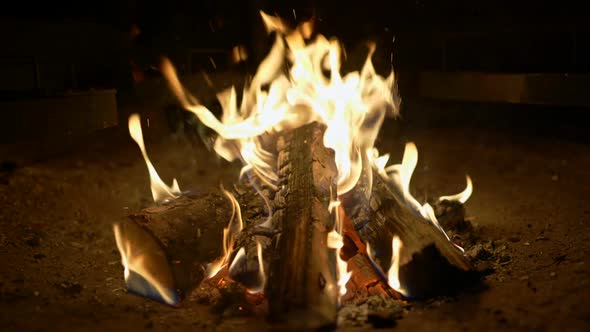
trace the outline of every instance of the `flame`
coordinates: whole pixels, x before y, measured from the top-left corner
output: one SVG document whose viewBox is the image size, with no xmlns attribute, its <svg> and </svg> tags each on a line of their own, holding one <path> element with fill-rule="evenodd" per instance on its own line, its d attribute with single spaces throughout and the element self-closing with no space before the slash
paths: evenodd
<svg viewBox="0 0 590 332">
<path fill-rule="evenodd" d="M 401 257 L 400 253 L 402 246 L 402 242 L 398 236 L 394 236 L 392 240 L 392 252 L 391 265 L 388 271 L 388 283 L 390 287 L 391 287 L 399 293 L 405 296 L 405 292 L 401 286 L 399 278 L 399 267 L 400 257 Z"/>
<path fill-rule="evenodd" d="M 237 45 L 232 48 L 231 53 L 231 59 L 233 63 L 239 63 L 247 60 L 248 56 L 248 55 L 247 51 L 244 45 Z"/>
<path fill-rule="evenodd" d="M 219 135 L 215 144 L 215 151 L 229 162 L 239 158 L 244 162 L 246 171 L 253 170 L 266 184 L 276 184 L 274 165 L 257 140 L 264 135 L 291 128 L 296 128 L 314 121 L 325 124 L 324 146 L 334 149 L 338 175 L 338 195 L 344 194 L 354 187 L 361 175 L 363 155 L 370 152 L 387 111 L 391 110 L 397 115 L 398 106 L 394 99 L 394 78 L 393 71 L 386 79 L 376 73 L 371 60 L 375 47 L 370 47 L 367 59 L 361 71 L 348 73 L 344 77 L 340 73 L 341 47 L 336 39 L 329 40 L 320 34 L 307 46 L 304 41 L 312 35 L 313 21 L 304 23 L 292 31 L 280 19 L 261 12 L 262 18 L 269 33 L 275 32 L 275 42 L 269 53 L 260 65 L 249 86 L 245 88 L 239 108 L 234 87 L 217 96 L 224 111 L 220 121 L 183 88 L 171 63 L 166 59 L 162 64 L 162 71 L 173 91 L 186 109 L 196 115 L 203 124 L 212 129 Z M 286 62 L 291 64 L 288 75 L 283 69 Z M 269 83 L 268 91 L 262 88 Z"/>
<path fill-rule="evenodd" d="M 245 86 L 240 103 L 234 87 L 217 94 L 223 112 L 219 119 L 184 88 L 171 62 L 166 59 L 162 62 L 162 71 L 171 89 L 185 109 L 193 114 L 205 125 L 218 133 L 213 150 L 227 161 L 241 160 L 243 164 L 240 176 L 256 177 L 266 186 L 277 190 L 279 180 L 276 171 L 276 156 L 264 147 L 265 138 L 281 131 L 296 128 L 315 121 L 326 126 L 323 139 L 324 146 L 334 151 L 337 170 L 337 196 L 345 194 L 355 187 L 364 171 L 374 168 L 388 184 L 392 194 L 397 195 L 416 216 L 432 224 L 448 237 L 438 222 L 430 205 L 421 203 L 410 193 L 410 182 L 418 160 L 418 152 L 415 143 L 407 142 L 401 163 L 388 166 L 389 154 L 380 156 L 374 144 L 386 114 L 398 115 L 399 99 L 396 94 L 394 71 L 386 78 L 377 74 L 371 60 L 376 48 L 374 44 L 369 45 L 367 58 L 361 70 L 342 75 L 340 71 L 344 50 L 337 40 L 318 35 L 313 38 L 314 20 L 306 22 L 293 29 L 279 18 L 260 12 L 268 33 L 275 35 L 274 43 L 266 58 L 260 64 L 250 83 Z M 331 214 L 336 207 L 334 228 L 327 236 L 328 247 L 336 250 L 338 279 L 341 295 L 346 293 L 346 283 L 350 277 L 346 262 L 340 259 L 340 251 L 343 245 L 342 230 L 339 202 L 335 200 L 328 206 Z M 224 191 L 232 203 L 234 213 L 224 233 L 224 255 L 208 267 L 208 277 L 213 276 L 227 264 L 237 235 L 242 227 L 239 206 L 231 194 Z M 388 274 L 390 285 L 399 292 L 402 288 L 397 278 L 401 240 L 396 236 L 392 241 L 392 263 Z M 470 177 L 465 191 L 457 195 L 440 197 L 464 203 L 468 199 L 472 189 Z M 246 253 L 241 248 L 236 259 L 242 259 Z M 270 216 L 272 215 L 269 202 L 265 200 Z M 262 224 L 269 226 L 270 217 Z M 253 185 L 260 194 L 260 189 Z"/>
<path fill-rule="evenodd" d="M 133 114 L 129 117 L 128 124 L 130 135 L 139 147 L 148 169 L 150 178 L 150 184 L 153 200 L 157 203 L 163 203 L 179 197 L 181 193 L 176 179 L 174 179 L 171 187 L 167 186 L 162 180 L 151 162 L 147 154 L 143 139 L 140 116 L 137 114 Z"/>
<path fill-rule="evenodd" d="M 331 201 L 329 205 L 329 212 L 333 214 L 335 208 L 335 221 L 334 228 L 327 236 L 327 247 L 330 248 L 335 249 L 336 258 L 337 276 L 338 280 L 337 284 L 339 288 L 339 293 L 342 298 L 347 292 L 346 285 L 352 274 L 353 273 L 348 271 L 348 263 L 340 257 L 340 252 L 344 244 L 342 234 L 343 230 L 342 223 L 342 217 L 343 209 L 340 208 L 340 201 Z"/>
<path fill-rule="evenodd" d="M 259 283 L 255 287 L 247 288 L 247 292 L 251 294 L 257 294 L 263 291 L 265 287 L 266 283 L 266 275 L 264 267 L 263 259 L 262 246 L 259 241 L 256 241 L 257 258 L 258 268 L 258 277 Z M 232 262 L 229 267 L 230 274 L 234 268 L 244 259 L 246 258 L 246 252 L 244 247 L 241 247 L 238 251 Z"/>
<path fill-rule="evenodd" d="M 222 192 L 229 200 L 232 206 L 232 214 L 228 225 L 223 232 L 223 255 L 206 267 L 205 279 L 209 279 L 217 275 L 219 271 L 228 265 L 230 257 L 234 247 L 237 235 L 243 230 L 243 224 L 240 207 L 238 202 L 230 192 L 222 188 Z M 242 257 L 245 253 L 244 248 L 240 248 L 236 257 L 242 252 Z M 233 260 L 237 262 L 237 259 Z M 233 265 L 233 263 L 229 266 Z"/>
<path fill-rule="evenodd" d="M 418 153 L 416 145 L 412 142 L 408 142 L 405 148 L 401 164 L 395 164 L 390 166 L 386 166 L 390 155 L 379 156 L 378 149 L 372 149 L 371 159 L 375 168 L 380 176 L 402 192 L 401 194 L 407 205 L 415 214 L 430 222 L 452 243 L 452 242 L 438 221 L 432 207 L 429 203 L 421 204 L 414 198 L 410 192 L 410 181 L 418 161 Z M 467 175 L 467 186 L 465 190 L 458 194 L 450 196 L 443 196 L 439 198 L 440 201 L 445 200 L 453 200 L 465 203 L 472 194 L 473 188 L 471 178 Z M 453 243 L 462 253 L 465 250 L 457 244 Z"/>
<path fill-rule="evenodd" d="M 447 200 L 450 201 L 457 201 L 463 204 L 469 199 L 472 194 L 473 190 L 473 186 L 472 181 L 469 175 L 466 176 L 466 181 L 467 183 L 466 188 L 462 192 L 455 195 L 443 196 L 439 197 L 439 201 Z"/>
<path fill-rule="evenodd" d="M 257 246 L 257 255 L 258 263 L 259 269 L 258 267 L 259 276 L 258 276 L 260 281 L 259 285 L 255 288 L 251 288 L 247 290 L 250 294 L 256 294 L 261 292 L 264 290 L 266 283 L 266 276 L 264 268 L 262 250 L 262 245 L 258 241 L 256 242 Z"/>
<path fill-rule="evenodd" d="M 117 247 L 121 256 L 121 262 L 124 268 L 124 277 L 127 287 L 134 292 L 161 301 L 170 305 L 177 305 L 179 301 L 179 297 L 174 284 L 174 280 L 168 262 L 159 245 L 145 232 L 138 226 L 132 223 L 126 224 L 117 224 L 113 225 L 113 230 L 115 237 Z"/>
</svg>

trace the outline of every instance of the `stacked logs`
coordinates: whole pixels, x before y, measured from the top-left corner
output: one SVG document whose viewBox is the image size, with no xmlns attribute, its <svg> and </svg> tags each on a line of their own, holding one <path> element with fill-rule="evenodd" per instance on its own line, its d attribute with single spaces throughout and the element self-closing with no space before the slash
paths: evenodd
<svg viewBox="0 0 590 332">
<path fill-rule="evenodd" d="M 234 188 L 239 201 L 245 202 L 244 228 L 236 240 L 230 263 L 242 247 L 245 254 L 228 269 L 229 277 L 251 290 L 265 284 L 264 293 L 269 305 L 269 316 L 272 320 L 306 328 L 319 328 L 335 324 L 339 302 L 338 293 L 335 250 L 327 247 L 327 235 L 334 227 L 334 217 L 327 211 L 336 189 L 337 173 L 333 151 L 323 146 L 323 125 L 312 123 L 302 127 L 279 133 L 276 139 L 277 170 L 279 181 L 276 188 L 266 187 L 262 184 L 248 185 Z M 357 298 L 377 294 L 399 300 L 403 296 L 390 288 L 384 275 L 392 256 L 392 238 L 397 235 L 403 243 L 400 260 L 399 276 L 406 296 L 420 298 L 435 295 L 461 284 L 474 276 L 471 265 L 458 249 L 430 222 L 413 214 L 394 189 L 376 173 L 369 169 L 354 190 L 339 198 L 344 214 L 343 231 L 344 246 L 341 251 L 341 258 L 347 261 L 349 270 L 354 271 L 348 285 L 348 298 Z M 189 223 L 181 225 L 176 222 L 193 213 L 194 205 L 183 203 L 185 197 L 159 212 L 145 211 L 135 215 L 130 220 L 155 236 L 174 268 L 173 274 L 183 294 L 197 286 L 203 278 L 202 270 L 195 258 L 184 254 L 199 252 L 205 240 L 194 241 L 194 228 L 198 227 Z M 217 215 L 205 216 L 209 219 L 199 224 L 226 222 L 230 218 L 220 212 L 229 210 L 216 207 Z M 272 218 L 265 222 L 268 216 L 263 197 L 271 201 Z M 367 242 L 373 250 L 375 262 L 369 257 L 366 247 Z M 220 199 L 217 195 L 213 201 L 220 205 Z M 262 281 L 261 269 L 267 273 Z M 172 234 L 168 228 L 177 229 Z M 171 219 L 171 212 L 177 216 Z"/>
</svg>

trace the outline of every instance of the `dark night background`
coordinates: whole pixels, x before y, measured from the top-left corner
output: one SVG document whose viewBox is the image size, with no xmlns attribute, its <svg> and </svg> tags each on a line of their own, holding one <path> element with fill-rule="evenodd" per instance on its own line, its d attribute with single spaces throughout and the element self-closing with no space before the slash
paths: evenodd
<svg viewBox="0 0 590 332">
<path fill-rule="evenodd" d="M 473 179 L 474 193 L 465 206 L 466 217 L 456 224 L 467 232 L 450 234 L 470 255 L 482 260 L 477 270 L 486 272 L 484 289 L 467 288 L 457 296 L 410 302 L 404 317 L 394 322 L 398 331 L 590 331 L 590 134 L 590 13 L 581 0 L 382 0 L 346 1 L 324 0 L 282 1 L 260 0 L 163 0 L 37 1 L 2 1 L 0 26 L 0 326 L 7 331 L 269 331 L 262 315 L 243 310 L 242 299 L 228 300 L 221 290 L 201 304 L 200 294 L 173 308 L 128 293 L 113 233 L 113 223 L 136 220 L 137 213 L 164 211 L 152 199 L 148 169 L 136 144 L 130 137 L 127 125 L 129 114 L 140 114 L 147 153 L 165 184 L 177 178 L 181 191 L 199 204 L 179 208 L 168 221 L 160 217 L 163 233 L 186 234 L 190 247 L 185 246 L 184 237 L 167 239 L 171 246 L 185 247 L 196 272 L 222 253 L 223 233 L 231 208 L 218 188 L 236 190 L 241 166 L 238 160 L 230 164 L 210 150 L 213 134 L 181 107 L 158 70 L 162 55 L 171 58 L 185 87 L 213 112 L 221 111 L 215 94 L 231 85 L 244 85 L 274 40 L 265 32 L 258 10 L 278 14 L 291 24 L 316 17 L 316 32 L 341 39 L 348 55 L 343 70 L 359 69 L 366 56 L 368 39 L 378 42 L 373 61 L 379 74 L 388 75 L 393 61 L 401 101 L 400 118 L 386 120 L 375 144 L 381 153 L 391 153 L 390 165 L 401 161 L 405 142 L 415 142 L 420 156 L 409 188 L 418 201 L 434 203 L 440 196 L 463 191 L 466 173 Z M 246 223 L 266 216 L 266 209 L 261 206 L 241 209 Z M 245 62 L 232 62 L 232 49 L 244 45 L 249 56 Z M 380 325 L 391 320 L 387 311 L 379 311 L 371 320 Z M 439 280 L 441 291 L 449 285 Z M 365 315 L 370 301 L 363 302 Z"/>
<path fill-rule="evenodd" d="M 590 106 L 585 94 L 590 66 L 590 30 L 587 24 L 588 10 L 576 1 L 446 1 L 418 0 L 343 2 L 330 0 L 318 1 L 211 1 L 143 1 L 139 0 L 84 2 L 59 0 L 45 3 L 13 2 L 0 13 L 0 96 L 2 100 L 62 96 L 65 91 L 87 91 L 91 89 L 116 89 L 119 118 L 125 120 L 125 107 L 146 101 L 144 96 L 164 93 L 155 88 L 147 89 L 159 78 L 158 67 L 161 55 L 170 57 L 182 75 L 189 77 L 202 73 L 220 73 L 229 72 L 252 73 L 270 45 L 271 39 L 265 32 L 258 15 L 258 9 L 278 14 L 294 25 L 315 15 L 318 33 L 339 37 L 346 47 L 351 68 L 358 68 L 366 53 L 365 43 L 368 39 L 378 41 L 378 50 L 373 62 L 383 75 L 391 69 L 390 54 L 399 79 L 400 92 L 406 102 L 435 99 L 460 100 L 479 103 L 508 102 L 511 116 L 520 117 L 510 107 L 523 104 L 557 107 L 570 109 Z M 497 79 L 485 74 L 538 74 L 577 75 L 564 82 L 564 76 L 543 76 L 533 79 L 522 92 L 508 91 L 503 95 L 484 86 L 509 86 L 525 76 Z M 249 56 L 248 61 L 236 65 L 229 61 L 231 49 L 238 44 L 246 46 Z M 463 91 L 462 86 L 473 86 L 452 73 L 484 73 L 475 79 L 482 91 Z M 444 87 L 456 86 L 458 91 L 431 89 L 432 85 Z M 579 113 L 568 111 L 566 118 Z M 480 112 L 486 118 L 485 107 Z M 556 111 L 541 109 L 549 114 Z"/>
</svg>

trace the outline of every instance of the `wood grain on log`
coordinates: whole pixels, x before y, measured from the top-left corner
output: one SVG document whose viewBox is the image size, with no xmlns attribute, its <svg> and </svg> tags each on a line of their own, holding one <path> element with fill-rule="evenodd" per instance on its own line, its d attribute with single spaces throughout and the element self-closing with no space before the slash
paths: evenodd
<svg viewBox="0 0 590 332">
<path fill-rule="evenodd" d="M 163 275 L 172 275 L 175 287 L 181 297 L 185 295 L 199 285 L 204 276 L 204 266 L 222 254 L 222 239 L 223 229 L 229 219 L 231 210 L 229 203 L 226 199 L 216 194 L 207 194 L 194 197 L 183 196 L 164 205 L 151 207 L 129 216 L 129 220 L 119 225 L 123 231 L 122 235 L 138 253 L 142 254 L 145 261 L 155 260 L 162 256 L 166 257 L 168 264 L 159 264 L 157 268 L 163 271 L 154 271 Z M 148 247 L 162 249 L 159 253 L 155 250 L 147 251 L 142 249 Z M 134 241 L 139 238 L 144 242 Z"/>
<path fill-rule="evenodd" d="M 323 147 L 323 134 L 324 128 L 316 123 L 308 125 L 286 132 L 279 137 L 277 142 L 279 179 L 279 190 L 275 198 L 275 213 L 280 222 L 281 234 L 276 238 L 274 254 L 271 263 L 266 291 L 269 303 L 269 318 L 303 328 L 318 328 L 333 325 L 336 321 L 338 301 L 338 290 L 336 276 L 336 262 L 335 251 L 327 247 L 327 235 L 333 228 L 333 220 L 329 213 L 328 208 L 332 193 L 336 192 L 335 182 L 337 175 L 333 151 Z"/>
</svg>

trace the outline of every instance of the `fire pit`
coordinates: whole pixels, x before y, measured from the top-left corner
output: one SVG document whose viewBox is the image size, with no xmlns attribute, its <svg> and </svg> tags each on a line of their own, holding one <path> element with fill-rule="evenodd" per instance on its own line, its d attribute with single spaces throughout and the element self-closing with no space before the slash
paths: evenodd
<svg viewBox="0 0 590 332">
<path fill-rule="evenodd" d="M 385 117 L 398 115 L 399 105 L 393 71 L 387 79 L 376 73 L 371 62 L 374 46 L 369 45 L 367 60 L 360 72 L 340 74 L 341 48 L 337 40 L 313 35 L 313 21 L 306 22 L 291 30 L 281 19 L 260 13 L 268 31 L 276 35 L 275 44 L 244 91 L 239 108 L 234 88 L 217 95 L 224 111 L 220 121 L 182 86 L 171 63 L 165 59 L 161 68 L 182 106 L 218 135 L 214 145 L 215 152 L 228 161 L 242 160 L 243 166 L 233 190 L 220 189 L 232 213 L 223 232 L 223 254 L 203 268 L 190 254 L 199 249 L 198 238 L 186 218 L 202 205 L 202 199 L 181 191 L 176 179 L 170 187 L 160 179 L 146 152 L 138 114 L 129 117 L 129 131 L 142 153 L 149 171 L 152 194 L 156 206 L 132 216 L 129 222 L 115 224 L 114 229 L 128 290 L 174 306 L 181 305 L 181 300 L 210 288 L 228 288 L 249 298 L 252 307 L 268 303 L 266 316 L 272 321 L 305 328 L 336 326 L 339 308 L 346 304 L 363 303 L 375 296 L 387 306 L 449 293 L 476 280 L 478 275 L 463 249 L 448 236 L 438 219 L 459 212 L 446 223 L 462 223 L 464 218 L 463 205 L 474 190 L 469 176 L 463 193 L 440 197 L 434 204 L 420 203 L 410 192 L 410 179 L 417 164 L 418 152 L 413 142 L 407 144 L 400 164 L 388 165 L 389 154 L 380 155 L 374 144 Z M 243 216 L 242 208 L 259 210 L 257 215 Z M 393 322 L 397 310 L 393 310 L 388 318 Z"/>
<path fill-rule="evenodd" d="M 132 93 L 117 86 L 117 108 L 122 120 L 118 126 L 84 135 L 74 131 L 64 142 L 53 127 L 41 132 L 18 130 L 20 138 L 6 132 L 0 147 L 0 324 L 7 331 L 157 331 L 294 329 L 335 328 L 342 330 L 364 330 L 382 327 L 421 331 L 585 331 L 589 329 L 588 210 L 590 151 L 585 133 L 587 110 L 553 106 L 507 105 L 505 100 L 536 101 L 588 103 L 581 92 L 584 75 L 499 75 L 507 67 L 492 67 L 516 48 L 544 50 L 550 37 L 553 52 L 519 52 L 515 58 L 534 61 L 551 59 L 551 53 L 573 59 L 582 69 L 585 36 L 581 21 L 561 32 L 578 47 L 552 43 L 559 37 L 534 29 L 543 46 L 516 33 L 513 25 L 498 36 L 497 28 L 507 20 L 485 28 L 449 18 L 437 6 L 434 15 L 470 31 L 445 31 L 442 37 L 445 72 L 424 73 L 435 54 L 440 30 L 402 7 L 395 14 L 384 10 L 374 29 L 390 28 L 395 35 L 396 76 L 390 82 L 386 69 L 390 55 L 379 46 L 371 58 L 372 45 L 362 50 L 366 65 L 355 63 L 346 29 L 342 29 L 343 45 L 267 16 L 275 48 L 255 79 L 225 68 L 220 59 L 207 60 L 207 53 L 191 54 L 192 67 L 172 52 L 161 68 L 167 77 L 137 76 Z M 56 20 L 65 33 L 30 34 L 35 39 L 13 37 L 20 29 L 5 29 L 7 39 L 33 52 L 74 45 L 69 32 L 81 18 L 68 25 Z M 61 117 L 60 128 L 78 128 L 78 120 L 104 111 L 99 108 L 76 110 L 76 118 Z M 52 86 L 48 70 L 57 63 L 40 62 L 41 88 Z M 327 14 L 319 12 L 318 29 L 340 29 Z M 219 82 L 247 80 L 245 93 L 233 92 Z M 455 73 L 476 65 L 489 65 L 487 74 Z M 378 5 L 366 3 L 359 17 L 373 19 Z M 218 68 L 204 77 L 194 59 Z M 148 26 L 139 24 L 147 48 L 151 48 Z M 172 112 L 183 117 L 183 126 L 170 126 Z M 325 5 L 332 16 L 340 16 L 339 4 Z M 1 117 L 10 127 L 13 110 L 5 109 Z M 26 118 L 39 129 L 52 122 Z M 402 16 L 413 25 L 389 26 Z M 239 46 L 231 62 L 246 58 Z M 4 87 L 15 88 L 21 80 L 13 82 L 4 78 Z M 396 92 L 397 82 L 405 101 L 401 107 Z M 351 25 L 350 29 L 365 35 L 363 25 Z M 223 103 L 212 102 L 215 86 Z M 182 109 L 167 107 L 170 100 L 181 103 Z M 155 63 L 138 62 L 138 72 Z M 66 99 L 56 102 L 55 109 L 69 105 Z M 33 94 L 18 94 L 25 104 Z M 150 31 L 161 29 L 161 16 Z M 243 26 L 236 13 L 232 25 Z M 190 47 L 208 45 L 200 39 Z M 187 36 L 194 32 L 180 24 Z M 479 52 L 463 52 L 475 45 Z M 40 21 L 35 27 L 52 26 Z M 577 86 L 576 94 L 564 93 Z M 340 22 L 351 24 L 343 14 Z M 221 18 L 212 28 L 221 28 Z"/>
</svg>

